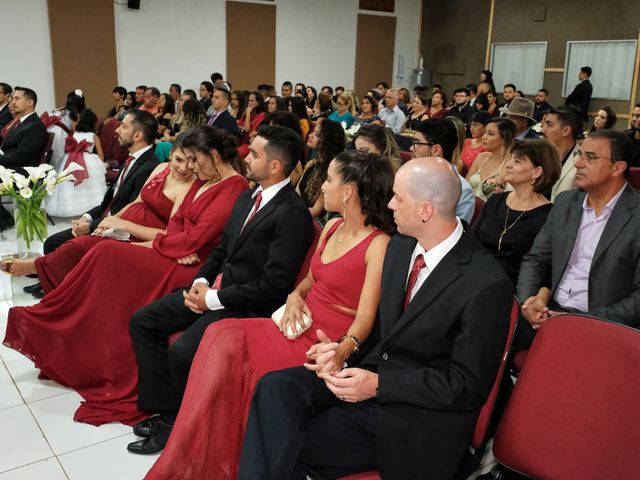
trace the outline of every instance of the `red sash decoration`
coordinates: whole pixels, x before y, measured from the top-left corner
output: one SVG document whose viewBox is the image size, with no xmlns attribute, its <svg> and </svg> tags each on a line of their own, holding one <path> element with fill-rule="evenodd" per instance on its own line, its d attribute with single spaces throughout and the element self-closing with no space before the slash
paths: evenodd
<svg viewBox="0 0 640 480">
<path fill-rule="evenodd" d="M 64 169 L 68 168 L 73 161 L 83 167 L 83 170 L 74 171 L 72 174 L 75 179 L 75 186 L 79 185 L 85 179 L 89 178 L 84 158 L 84 154 L 92 144 L 84 140 L 78 142 L 72 135 L 68 135 L 65 141 L 65 145 L 64 149 L 65 153 L 68 153 L 68 157 L 64 167 Z"/>
<path fill-rule="evenodd" d="M 54 115 L 50 115 L 46 112 L 43 112 L 40 117 L 41 120 L 47 129 L 52 126 L 57 126 L 64 130 L 68 134 L 72 134 L 71 130 L 67 127 L 59 116 Z"/>
</svg>

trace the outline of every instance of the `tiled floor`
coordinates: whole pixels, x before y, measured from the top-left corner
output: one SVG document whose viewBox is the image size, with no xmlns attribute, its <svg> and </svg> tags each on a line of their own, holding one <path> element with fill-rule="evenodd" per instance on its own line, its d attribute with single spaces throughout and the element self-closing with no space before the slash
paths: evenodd
<svg viewBox="0 0 640 480">
<path fill-rule="evenodd" d="M 51 381 L 37 380 L 38 372 L 31 361 L 14 351 L 0 344 L 0 480 L 114 480 L 141 479 L 155 460 L 155 456 L 147 457 L 128 454 L 125 446 L 136 439 L 130 428 L 120 424 L 110 424 L 99 427 L 73 422 L 73 414 L 81 399 L 78 394 Z M 4 273 L 0 273 L 0 339 L 4 337 L 8 308 L 12 305 L 28 305 L 34 303 L 34 299 L 21 291 L 23 286 L 35 283 L 32 279 L 12 279 Z M 15 234 L 13 229 L 2 233 L 0 241 L 0 255 L 16 252 Z M 57 225 L 49 227 L 49 234 L 69 227 L 69 222 L 62 219 L 55 219 Z"/>
<path fill-rule="evenodd" d="M 52 381 L 38 379 L 38 372 L 31 361 L 13 350 L 0 344 L 0 480 L 115 480 L 142 479 L 157 457 L 148 457 L 129 454 L 125 446 L 136 439 L 130 428 L 119 424 L 110 424 L 99 427 L 73 422 L 73 415 L 81 399 L 77 393 Z M 4 338 L 8 310 L 11 305 L 32 305 L 36 300 L 22 292 L 22 287 L 35 282 L 29 278 L 12 279 L 0 271 L 0 339 Z M 0 242 L 0 255 L 16 252 L 15 234 L 13 229 L 3 233 Z M 57 225 L 49 228 L 49 234 L 69 227 L 69 222 L 62 219 L 55 219 Z M 489 453 L 482 463 L 487 466 L 475 474 L 487 472 L 494 463 L 489 448 Z"/>
</svg>

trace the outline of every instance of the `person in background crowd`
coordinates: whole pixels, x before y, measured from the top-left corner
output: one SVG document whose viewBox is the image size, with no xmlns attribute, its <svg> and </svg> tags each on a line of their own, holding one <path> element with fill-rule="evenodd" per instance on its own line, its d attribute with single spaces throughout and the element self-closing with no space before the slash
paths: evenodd
<svg viewBox="0 0 640 480">
<path fill-rule="evenodd" d="M 112 96 L 114 100 L 114 105 L 108 112 L 104 121 L 105 122 L 115 119 L 120 112 L 126 110 L 125 99 L 127 95 L 127 90 L 123 87 L 119 86 L 114 88 L 112 92 Z"/>
<path fill-rule="evenodd" d="M 633 153 L 632 158 L 630 161 L 630 165 L 633 167 L 640 167 L 640 103 L 637 103 L 633 109 L 630 121 L 630 128 L 627 132 L 628 137 L 632 143 Z"/>
<path fill-rule="evenodd" d="M 453 116 L 460 119 L 467 127 L 470 118 L 474 111 L 473 107 L 469 103 L 469 98 L 470 92 L 465 86 L 464 88 L 456 88 L 454 91 L 454 106 L 450 108 L 447 114 L 449 116 Z"/>
<path fill-rule="evenodd" d="M 543 115 L 547 112 L 552 109 L 551 105 L 548 102 L 549 91 L 543 88 L 539 89 L 535 96 L 535 106 L 534 110 L 533 117 L 538 123 L 542 121 Z"/>
<path fill-rule="evenodd" d="M 587 136 L 591 133 L 596 130 L 605 129 L 611 129 L 615 127 L 617 120 L 617 115 L 610 106 L 604 106 L 598 110 L 593 123 L 590 129 L 586 132 L 584 132 L 584 136 Z"/>
<path fill-rule="evenodd" d="M 305 143 L 310 131 L 311 125 L 307 114 L 305 102 L 303 98 L 299 96 L 293 96 L 288 98 L 288 105 L 287 110 L 292 113 L 296 115 L 299 120 L 300 129 L 302 138 Z"/>
<path fill-rule="evenodd" d="M 282 83 L 281 90 L 281 94 L 282 98 L 287 98 L 291 96 L 293 92 L 293 86 L 291 82 L 290 81 L 286 81 Z"/>
<path fill-rule="evenodd" d="M 209 115 L 208 111 L 211 106 L 212 102 L 211 98 L 213 93 L 214 87 L 212 82 L 204 81 L 200 83 L 199 92 L 200 98 L 199 102 L 202 108 L 205 113 L 205 115 Z"/>
<path fill-rule="evenodd" d="M 429 119 L 440 119 L 446 117 L 448 114 L 449 109 L 446 106 L 447 100 L 446 96 L 443 92 L 438 90 L 433 93 L 430 102 L 430 106 L 427 110 L 427 114 Z"/>
<path fill-rule="evenodd" d="M 13 116 L 9 108 L 9 97 L 13 91 L 12 87 L 8 84 L 0 81 L 0 132 L 7 124 L 13 120 Z M 2 143 L 0 138 L 0 145 Z"/>
<path fill-rule="evenodd" d="M 525 98 L 515 97 L 511 102 L 509 107 L 502 107 L 498 110 L 515 124 L 516 130 L 515 140 L 538 138 L 539 135 L 530 127 L 536 123 L 533 117 L 534 103 L 530 100 Z"/>
<path fill-rule="evenodd" d="M 170 86 L 169 90 L 169 94 L 176 104 L 179 100 L 180 96 L 182 92 L 182 88 L 180 84 L 174 83 L 173 82 Z"/>
<path fill-rule="evenodd" d="M 421 91 L 414 92 L 414 101 L 411 105 L 411 112 L 407 119 L 406 128 L 411 130 L 415 130 L 417 125 L 421 122 L 429 118 L 427 111 L 428 99 L 425 93 Z"/>
<path fill-rule="evenodd" d="M 235 90 L 231 95 L 230 108 L 230 112 L 233 117 L 237 120 L 239 120 L 241 115 L 245 112 L 248 99 L 248 92 L 243 90 Z"/>
<path fill-rule="evenodd" d="M 478 88 L 477 84 L 473 83 L 471 83 L 466 85 L 466 87 L 469 91 L 470 92 L 469 99 L 469 104 L 472 108 L 474 106 L 477 96 L 478 92 Z"/>
<path fill-rule="evenodd" d="M 350 96 L 344 92 L 337 96 L 336 107 L 337 105 L 337 110 L 332 112 L 327 119 L 335 121 L 341 124 L 344 122 L 347 129 L 351 127 L 355 119 L 355 107 Z"/>
<path fill-rule="evenodd" d="M 471 116 L 470 123 L 470 128 L 471 138 L 466 138 L 461 155 L 461 159 L 465 168 L 465 172 L 461 172 L 461 174 L 466 174 L 471 167 L 478 155 L 486 150 L 482 143 L 482 138 L 485 132 L 485 128 L 490 118 L 489 112 L 484 111 L 478 111 Z"/>
<path fill-rule="evenodd" d="M 579 150 L 578 139 L 582 130 L 582 122 L 579 110 L 575 107 L 566 105 L 555 108 L 548 112 L 543 122 L 541 132 L 558 150 L 562 165 L 560 177 L 554 186 L 552 187 L 550 199 L 553 202 L 557 194 L 563 191 L 573 189 L 576 171 L 574 163 Z"/>
<path fill-rule="evenodd" d="M 365 95 L 361 100 L 361 113 L 357 117 L 354 122 L 354 124 L 362 126 L 364 125 L 373 124 L 382 125 L 382 121 L 378 115 L 377 101 L 370 95 Z"/>
<path fill-rule="evenodd" d="M 565 105 L 573 105 L 578 109 L 582 116 L 582 121 L 588 121 L 589 106 L 593 90 L 593 87 L 589 79 L 592 74 L 592 70 L 590 66 L 585 66 L 579 69 L 578 75 L 579 83 L 574 88 L 574 89 L 565 100 Z"/>
<path fill-rule="evenodd" d="M 148 87 L 145 85 L 140 85 L 136 87 L 135 92 L 135 103 L 134 108 L 138 108 L 143 105 L 145 93 Z"/>
<path fill-rule="evenodd" d="M 369 124 L 361 127 L 355 135 L 353 141 L 353 145 L 355 149 L 382 156 L 390 162 L 394 172 L 400 168 L 401 164 L 400 150 L 393 134 L 383 126 L 378 124 Z"/>
<path fill-rule="evenodd" d="M 158 103 L 160 95 L 160 91 L 155 87 L 149 87 L 145 90 L 144 97 L 144 101 L 142 105 L 137 109 L 150 113 L 155 116 L 158 114 Z"/>
<path fill-rule="evenodd" d="M 516 87 L 513 83 L 509 83 L 504 85 L 503 90 L 503 96 L 504 104 L 501 106 L 504 108 L 508 108 L 511 102 L 516 95 Z M 501 113 L 500 116 L 506 116 L 505 114 Z"/>
</svg>

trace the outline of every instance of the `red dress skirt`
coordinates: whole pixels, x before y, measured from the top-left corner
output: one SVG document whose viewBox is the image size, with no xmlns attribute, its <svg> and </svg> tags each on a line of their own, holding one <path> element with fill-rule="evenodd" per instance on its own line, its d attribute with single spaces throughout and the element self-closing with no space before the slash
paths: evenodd
<svg viewBox="0 0 640 480">
<path fill-rule="evenodd" d="M 60 384 L 75 389 L 85 400 L 76 412 L 74 420 L 97 425 L 117 421 L 132 425 L 146 417 L 137 408 L 137 369 L 128 329 L 130 318 L 138 309 L 180 287 L 190 284 L 199 268 L 199 264 L 187 266 L 178 264 L 175 259 L 194 253 L 205 260 L 213 247 L 218 244 L 236 199 L 248 186 L 244 178 L 235 175 L 206 190 L 196 200 L 195 195 L 204 182 L 195 181 L 180 207 L 169 223 L 166 234 L 157 234 L 153 249 L 115 241 L 103 241 L 91 249 L 55 290 L 45 296 L 38 305 L 10 308 L 4 344 L 24 354 L 47 376 Z"/>
<path fill-rule="evenodd" d="M 336 305 L 357 311 L 366 271 L 365 254 L 372 240 L 381 232 L 375 231 L 350 251 L 332 262 L 324 264 L 320 258 L 328 239 L 342 221 L 340 219 L 331 229 L 313 257 L 311 264 L 314 283 L 305 301 L 312 312 L 313 326 L 295 340 L 289 340 L 281 334 L 271 318 L 227 319 L 216 322 L 207 328 L 192 365 L 186 390 L 174 428 L 166 448 L 144 479 L 236 479 L 246 419 L 254 389 L 260 377 L 271 371 L 301 365 L 306 361 L 306 351 L 317 342 L 316 331 L 321 328 L 332 340 L 344 336 L 356 316 L 339 309 Z"/>
<path fill-rule="evenodd" d="M 102 241 L 115 241 L 110 239 L 92 235 L 83 235 L 66 242 L 54 251 L 47 255 L 36 259 L 35 266 L 39 280 L 45 293 L 49 293 L 59 285 L 65 277 L 80 261 L 91 248 Z M 168 224 L 174 204 L 163 192 L 165 180 L 169 173 L 168 166 L 147 183 L 141 191 L 142 202 L 133 203 L 123 214 L 121 218 L 136 224 L 152 228 L 164 229 Z"/>
</svg>

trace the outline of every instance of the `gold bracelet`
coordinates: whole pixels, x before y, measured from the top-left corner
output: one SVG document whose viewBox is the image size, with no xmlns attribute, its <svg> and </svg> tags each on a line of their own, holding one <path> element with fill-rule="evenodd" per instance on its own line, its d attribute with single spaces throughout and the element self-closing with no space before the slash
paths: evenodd
<svg viewBox="0 0 640 480">
<path fill-rule="evenodd" d="M 353 335 L 349 334 L 347 334 L 340 339 L 339 343 L 342 343 L 342 341 L 348 338 L 352 340 L 354 342 L 355 346 L 354 351 L 353 349 L 352 353 L 356 353 L 359 351 L 361 343 L 358 338 Z"/>
</svg>

